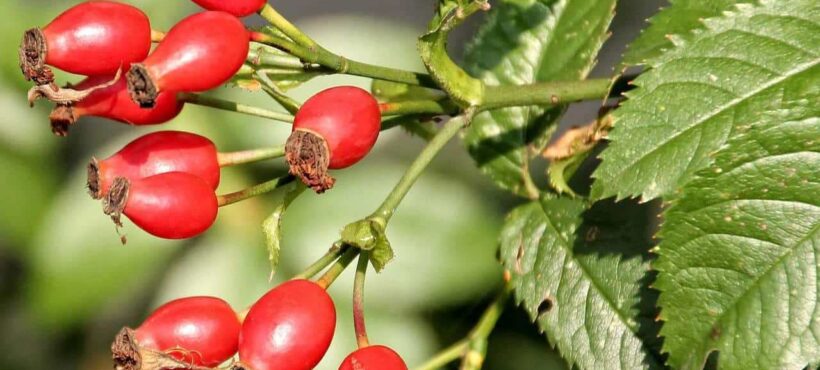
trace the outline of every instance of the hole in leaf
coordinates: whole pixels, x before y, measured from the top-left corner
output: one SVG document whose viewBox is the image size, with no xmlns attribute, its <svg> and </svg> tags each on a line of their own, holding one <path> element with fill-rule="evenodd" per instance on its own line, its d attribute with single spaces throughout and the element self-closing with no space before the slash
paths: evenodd
<svg viewBox="0 0 820 370">
<path fill-rule="evenodd" d="M 549 297 L 544 299 L 538 307 L 538 316 L 540 316 L 547 313 L 552 309 L 553 305 L 553 300 Z"/>
</svg>

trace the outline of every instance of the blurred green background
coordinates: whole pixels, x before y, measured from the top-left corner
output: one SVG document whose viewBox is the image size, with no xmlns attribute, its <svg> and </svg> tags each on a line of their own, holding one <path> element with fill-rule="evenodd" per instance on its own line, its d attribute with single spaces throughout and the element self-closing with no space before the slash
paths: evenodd
<svg viewBox="0 0 820 370">
<path fill-rule="evenodd" d="M 189 105 L 173 122 L 153 128 L 134 128 L 102 120 L 83 118 L 66 139 L 53 136 L 48 127 L 49 104 L 41 102 L 30 110 L 24 96 L 28 87 L 17 67 L 16 49 L 24 29 L 43 24 L 78 1 L 4 0 L 0 2 L 0 41 L 4 50 L 0 66 L 0 364 L 0 369 L 110 369 L 109 341 L 123 325 L 137 326 L 151 309 L 173 298 L 194 295 L 215 295 L 228 300 L 237 310 L 245 307 L 277 283 L 290 277 L 326 251 L 342 226 L 374 210 L 425 143 L 397 129 L 383 133 L 373 153 L 352 169 L 336 173 L 339 181 L 333 190 L 322 196 L 306 193 L 291 206 L 284 219 L 282 265 L 271 282 L 260 223 L 274 208 L 274 198 L 265 196 L 221 209 L 216 225 L 201 237 L 181 242 L 154 239 L 126 222 L 127 245 L 122 246 L 111 222 L 85 193 L 85 165 L 91 156 L 108 157 L 130 140 L 154 130 L 182 130 L 207 135 L 223 152 L 282 144 L 290 131 L 286 124 Z M 387 232 L 398 255 L 384 273 L 368 278 L 366 301 L 371 340 L 394 347 L 412 367 L 466 333 L 498 287 L 502 274 L 495 261 L 496 237 L 505 211 L 520 202 L 495 189 L 478 173 L 458 143 L 453 143 L 442 153 L 402 203 Z M 329 49 L 358 60 L 423 71 L 415 51 L 415 42 L 433 8 L 431 1 L 384 0 L 332 1 L 286 1 L 277 8 Z M 519 310 L 510 308 L 493 334 L 486 369 L 565 369 L 565 365 Z M 612 37 L 594 74 L 607 77 L 626 43 L 661 1 L 627 1 L 619 7 Z M 337 333 L 329 353 L 318 369 L 334 369 L 355 346 L 350 309 L 352 274 L 350 270 L 330 288 L 339 314 Z M 224 170 L 220 193 L 234 191 L 284 173 L 281 160 Z M 133 0 L 151 17 L 154 28 L 165 30 L 197 8 L 186 0 Z M 367 79 L 335 76 L 317 79 L 291 92 L 300 101 L 326 86 L 345 84 L 369 87 Z M 208 93 L 272 109 L 279 108 L 263 94 L 225 88 Z M 566 120 L 574 123 L 594 114 L 595 103 L 571 110 Z M 452 39 L 454 55 L 480 20 L 476 18 Z M 77 82 L 79 77 L 60 74 L 59 82 Z M 250 25 L 262 24 L 256 15 L 247 19 Z"/>
</svg>

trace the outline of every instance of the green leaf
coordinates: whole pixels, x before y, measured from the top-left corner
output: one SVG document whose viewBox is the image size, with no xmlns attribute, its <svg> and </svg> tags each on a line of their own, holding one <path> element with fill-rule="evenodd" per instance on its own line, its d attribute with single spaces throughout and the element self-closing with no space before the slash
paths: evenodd
<svg viewBox="0 0 820 370">
<path fill-rule="evenodd" d="M 656 267 L 660 273 L 655 285 L 661 292 L 660 302 L 665 351 L 669 353 L 669 363 L 679 369 L 700 369 L 710 351 L 718 350 L 719 369 L 803 369 L 807 364 L 820 362 L 820 196 L 820 121 L 815 100 L 810 103 L 812 109 L 802 113 L 805 119 L 784 122 L 782 111 L 773 114 L 772 120 L 782 122 L 758 125 L 748 133 L 731 141 L 715 157 L 715 164 L 702 172 L 683 188 L 683 194 L 667 212 Z"/>
<path fill-rule="evenodd" d="M 594 64 L 598 51 L 606 37 L 606 32 L 613 16 L 614 0 L 507 0 L 495 2 L 487 20 L 467 49 L 465 58 L 467 71 L 490 85 L 517 85 L 554 80 L 576 80 L 585 78 Z M 464 142 L 480 168 L 500 187 L 521 195 L 530 195 L 537 191 L 531 183 L 528 166 L 532 153 L 541 150 L 549 139 L 548 127 L 556 122 L 566 109 L 562 106 L 557 108 L 525 107 L 499 109 L 480 113 L 465 131 Z"/>
<path fill-rule="evenodd" d="M 668 195 L 687 182 L 696 171 L 709 165 L 711 153 L 718 149 L 730 137 L 748 128 L 751 124 L 767 119 L 762 112 L 789 108 L 806 100 L 818 102 L 817 88 L 820 78 L 818 52 L 820 48 L 820 9 L 814 0 L 784 1 L 769 0 L 762 6 L 739 5 L 735 13 L 705 21 L 706 29 L 697 31 L 689 41 L 678 40 L 678 47 L 649 62 L 652 68 L 637 79 L 636 84 L 640 86 L 614 114 L 614 129 L 609 135 L 610 145 L 601 156 L 603 162 L 593 175 L 597 179 L 591 193 L 594 198 L 641 196 L 645 199 Z"/>
<path fill-rule="evenodd" d="M 586 204 L 578 199 L 556 198 L 545 198 L 514 209 L 508 217 L 501 235 L 501 259 L 506 269 L 511 273 L 515 299 L 546 334 L 570 364 L 580 369 L 644 369 L 657 367 L 656 355 L 649 349 L 653 344 L 642 342 L 642 337 L 653 338 L 652 304 L 653 297 L 646 287 L 649 271 L 648 251 L 651 245 L 647 228 L 648 207 L 626 203 L 603 203 L 587 211 Z"/>
<path fill-rule="evenodd" d="M 643 64 L 648 60 L 660 56 L 664 51 L 673 47 L 669 35 L 685 35 L 696 29 L 702 28 L 702 19 L 720 16 L 723 12 L 733 10 L 738 3 L 751 3 L 753 0 L 671 0 L 670 5 L 649 19 L 650 26 L 643 30 L 639 37 L 629 45 L 622 63 L 626 65 L 638 65 Z"/>
<path fill-rule="evenodd" d="M 271 215 L 263 221 L 262 226 L 269 258 L 271 271 L 270 273 L 271 279 L 275 273 L 279 263 L 281 247 L 281 227 L 282 219 L 288 207 L 306 188 L 302 182 L 295 181 L 290 184 L 286 185 L 286 189 L 283 190 L 284 195 L 275 208 Z"/>
</svg>

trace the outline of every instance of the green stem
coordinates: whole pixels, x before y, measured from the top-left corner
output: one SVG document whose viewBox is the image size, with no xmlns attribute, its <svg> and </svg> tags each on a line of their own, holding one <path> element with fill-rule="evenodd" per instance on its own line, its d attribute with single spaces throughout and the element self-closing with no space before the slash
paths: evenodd
<svg viewBox="0 0 820 370">
<path fill-rule="evenodd" d="M 476 325 L 469 334 L 468 339 L 472 340 L 480 338 L 487 338 L 494 328 L 498 320 L 503 312 L 512 290 L 510 285 L 506 284 L 500 293 L 496 297 L 494 301 L 487 308 L 484 312 Z"/>
<path fill-rule="evenodd" d="M 462 339 L 438 353 L 423 364 L 413 369 L 416 370 L 436 370 L 440 369 L 449 363 L 463 356 L 469 347 L 469 341 L 466 339 Z"/>
<path fill-rule="evenodd" d="M 294 276 L 292 279 L 307 279 L 311 278 L 326 268 L 340 257 L 349 247 L 345 245 L 342 246 L 335 244 L 325 254 L 302 272 Z"/>
<path fill-rule="evenodd" d="M 348 248 L 334 264 L 326 271 L 324 275 L 319 278 L 316 283 L 326 290 L 346 268 L 359 253 L 359 248 Z"/>
<path fill-rule="evenodd" d="M 299 44 L 309 47 L 312 47 L 316 45 L 315 41 L 305 34 L 268 4 L 265 4 L 259 12 L 260 16 L 282 32 L 288 37 Z"/>
<path fill-rule="evenodd" d="M 290 113 L 294 115 L 298 112 L 301 104 L 296 101 L 285 94 L 275 85 L 266 74 L 257 71 L 255 74 L 256 80 L 260 82 L 264 91 Z"/>
<path fill-rule="evenodd" d="M 443 100 L 417 100 L 390 102 L 383 103 L 379 105 L 380 110 L 383 116 L 414 114 L 456 114 L 460 108 L 447 99 Z"/>
<path fill-rule="evenodd" d="M 278 146 L 276 147 L 255 149 L 231 152 L 221 152 L 217 153 L 217 160 L 220 167 L 224 167 L 242 164 L 255 162 L 268 159 L 283 157 L 285 153 L 285 146 Z"/>
<path fill-rule="evenodd" d="M 353 299 L 353 316 L 355 333 L 357 341 L 358 348 L 364 348 L 369 345 L 369 341 L 365 325 L 364 306 L 364 286 L 366 274 L 369 263 L 369 252 L 365 251 L 360 254 L 355 276 L 354 280 Z"/>
<path fill-rule="evenodd" d="M 396 208 L 421 174 L 433 159 L 440 151 L 472 118 L 472 113 L 465 113 L 465 116 L 455 117 L 451 119 L 440 129 L 410 166 L 398 183 L 393 189 L 378 209 L 372 214 L 370 218 L 381 219 L 383 224 L 386 224 L 392 216 Z"/>
<path fill-rule="evenodd" d="M 250 48 L 246 61 L 256 67 L 269 67 L 286 69 L 304 73 L 306 65 L 298 58 L 278 50 L 265 45 L 261 45 L 257 48 Z"/>
<path fill-rule="evenodd" d="M 267 193 L 268 193 L 292 182 L 295 178 L 290 175 L 286 175 L 248 188 L 240 191 L 222 195 L 217 197 L 219 206 L 225 206 L 244 200 Z"/>
<path fill-rule="evenodd" d="M 556 105 L 585 100 L 604 99 L 608 96 L 611 79 L 590 79 L 578 81 L 559 81 L 539 83 L 528 85 L 512 85 L 486 86 L 482 103 L 479 109 L 484 110 L 514 106 L 541 105 L 539 106 Z"/>
<path fill-rule="evenodd" d="M 274 120 L 289 123 L 293 123 L 293 116 L 283 112 L 277 112 L 255 107 L 245 105 L 234 102 L 212 97 L 205 96 L 191 93 L 179 93 L 178 98 L 181 101 L 192 104 L 245 114 Z"/>
<path fill-rule="evenodd" d="M 432 88 L 438 88 L 438 86 L 429 75 L 423 73 L 407 71 L 360 62 L 337 55 L 317 44 L 309 46 L 280 37 L 259 33 L 255 33 L 252 40 L 276 47 L 293 55 L 308 63 L 316 63 L 337 73 L 353 75 Z"/>
</svg>

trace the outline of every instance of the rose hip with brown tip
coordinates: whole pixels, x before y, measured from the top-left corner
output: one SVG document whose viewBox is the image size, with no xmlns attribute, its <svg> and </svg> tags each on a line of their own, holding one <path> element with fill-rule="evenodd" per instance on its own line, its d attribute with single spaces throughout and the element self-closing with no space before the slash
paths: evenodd
<svg viewBox="0 0 820 370">
<path fill-rule="evenodd" d="M 364 158 L 374 146 L 380 130 L 381 114 L 377 102 L 369 92 L 353 86 L 340 86 L 324 90 L 313 96 L 304 103 L 295 116 L 292 132 L 286 144 L 286 158 L 290 166 L 290 172 L 298 177 L 316 192 L 320 193 L 331 188 L 336 180 L 327 174 L 328 169 L 341 169 L 352 165 Z"/>
<path fill-rule="evenodd" d="M 67 72 L 85 75 L 113 74 L 120 68 L 126 68 L 132 63 L 143 60 L 149 53 L 151 46 L 151 29 L 148 17 L 140 10 L 127 4 L 108 1 L 88 1 L 75 6 L 62 13 L 49 24 L 41 29 L 35 27 L 25 32 L 20 50 L 20 66 L 26 78 L 40 84 L 49 83 L 53 77 L 44 65 L 50 65 Z"/>
<path fill-rule="evenodd" d="M 115 154 L 103 160 L 92 160 L 88 166 L 88 186 L 90 195 L 95 199 L 99 199 L 107 195 L 110 188 L 116 178 L 123 177 L 129 180 L 136 180 L 167 172 L 185 172 L 201 178 L 212 189 L 216 189 L 220 180 L 220 169 L 217 150 L 212 141 L 202 136 L 192 133 L 177 131 L 161 131 L 142 136 L 132 141 Z"/>
<path fill-rule="evenodd" d="M 119 79 L 113 85 L 93 91 L 90 95 L 75 103 L 68 105 L 58 104 L 51 113 L 50 118 L 53 129 L 64 132 L 79 119 L 84 116 L 93 116 L 106 118 L 131 125 L 149 125 L 165 123 L 176 117 L 184 107 L 184 103 L 177 99 L 176 94 L 172 93 L 160 93 L 157 98 L 155 107 L 148 109 L 142 108 L 131 100 L 125 79 Z M 71 87 L 78 90 L 90 89 L 104 84 L 114 79 L 113 75 L 96 75 L 85 79 Z"/>
<path fill-rule="evenodd" d="M 165 368 L 178 368 L 183 365 L 214 367 L 229 359 L 236 353 L 241 325 L 236 314 L 227 302 L 219 298 L 202 296 L 182 298 L 171 301 L 154 310 L 136 330 L 124 328 L 119 334 L 112 345 L 112 351 L 115 367 L 120 370 L 149 370 Z"/>
<path fill-rule="evenodd" d="M 182 172 L 169 172 L 131 181 L 121 176 L 115 179 L 107 195 L 103 200 L 105 214 L 110 215 L 116 224 L 120 225 L 120 218 L 123 214 L 140 228 L 157 237 L 169 239 L 181 239 L 194 237 L 208 229 L 215 221 L 218 209 L 218 200 L 211 186 L 198 176 Z"/>
<path fill-rule="evenodd" d="M 249 33 L 238 19 L 230 14 L 218 11 L 206 11 L 189 16 L 170 29 L 160 44 L 143 62 L 133 65 L 126 76 L 128 87 L 133 100 L 143 107 L 153 107 L 160 92 L 198 92 L 213 89 L 228 81 L 244 63 L 249 49 Z"/>
</svg>

